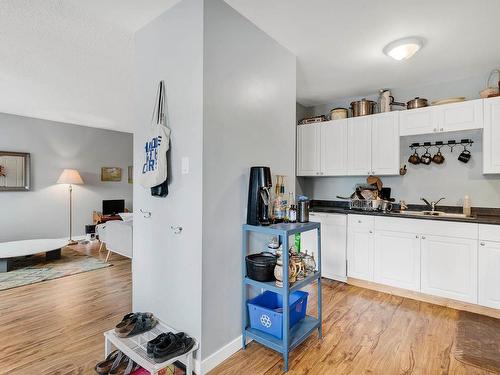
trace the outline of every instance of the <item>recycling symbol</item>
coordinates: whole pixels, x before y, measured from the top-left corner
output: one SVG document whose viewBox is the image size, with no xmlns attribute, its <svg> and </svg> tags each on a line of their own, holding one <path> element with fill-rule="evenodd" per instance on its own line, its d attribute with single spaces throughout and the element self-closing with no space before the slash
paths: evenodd
<svg viewBox="0 0 500 375">
<path fill-rule="evenodd" d="M 271 321 L 270 317 L 268 315 L 262 314 L 260 318 L 260 321 L 263 326 L 267 328 L 270 328 L 272 324 Z"/>
</svg>

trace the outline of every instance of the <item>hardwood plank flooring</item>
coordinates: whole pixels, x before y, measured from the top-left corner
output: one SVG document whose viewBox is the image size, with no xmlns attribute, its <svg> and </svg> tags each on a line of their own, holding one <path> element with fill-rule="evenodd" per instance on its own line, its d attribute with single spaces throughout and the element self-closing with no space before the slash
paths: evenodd
<svg viewBox="0 0 500 375">
<path fill-rule="evenodd" d="M 94 369 L 95 363 L 103 358 L 104 344 L 103 332 L 112 328 L 131 308 L 131 268 L 129 259 L 113 254 L 109 261 L 114 265 L 106 268 L 12 289 L 0 292 L 0 374 L 18 375 L 47 374 L 95 374 Z M 73 249 L 104 259 L 107 252 L 98 253 L 98 242 L 87 245 L 75 245 Z"/>
<path fill-rule="evenodd" d="M 332 281 L 323 281 L 323 339 L 318 341 L 316 333 L 291 353 L 288 375 L 373 374 L 389 375 L 394 374 L 494 374 L 492 372 L 460 362 L 455 359 L 453 352 L 459 311 L 453 309 Z M 281 355 L 252 341 L 245 351 L 241 350 L 210 372 L 210 375 L 240 374 L 267 375 L 283 374 Z M 314 314 L 316 310 L 314 293 L 315 289 L 310 287 L 309 314 Z"/>
</svg>

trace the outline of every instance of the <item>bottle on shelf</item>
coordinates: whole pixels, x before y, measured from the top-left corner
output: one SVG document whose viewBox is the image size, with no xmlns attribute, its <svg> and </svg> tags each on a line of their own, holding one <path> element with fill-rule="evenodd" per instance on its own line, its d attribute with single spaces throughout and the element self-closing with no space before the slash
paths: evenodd
<svg viewBox="0 0 500 375">
<path fill-rule="evenodd" d="M 276 223 L 280 223 L 284 221 L 285 214 L 283 210 L 282 203 L 281 193 L 282 189 L 282 180 L 280 175 L 277 175 L 276 177 L 275 196 L 273 202 L 273 222 Z"/>
</svg>

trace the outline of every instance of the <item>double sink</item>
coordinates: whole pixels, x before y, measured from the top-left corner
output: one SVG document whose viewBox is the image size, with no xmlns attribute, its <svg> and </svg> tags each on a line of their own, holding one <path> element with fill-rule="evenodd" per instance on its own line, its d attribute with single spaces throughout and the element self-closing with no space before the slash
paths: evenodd
<svg viewBox="0 0 500 375">
<path fill-rule="evenodd" d="M 470 217 L 465 215 L 466 214 L 458 213 L 448 213 L 441 211 L 415 211 L 405 210 L 403 211 L 395 211 L 395 213 L 402 215 L 414 216 L 423 217 L 421 216 L 438 217 L 449 218 L 470 219 L 474 219 L 474 217 Z"/>
</svg>

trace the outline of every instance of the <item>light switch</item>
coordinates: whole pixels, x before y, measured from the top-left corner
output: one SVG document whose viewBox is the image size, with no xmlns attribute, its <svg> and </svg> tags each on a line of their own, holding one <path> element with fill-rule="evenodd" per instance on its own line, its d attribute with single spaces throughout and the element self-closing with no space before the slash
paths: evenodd
<svg viewBox="0 0 500 375">
<path fill-rule="evenodd" d="M 189 174 L 189 157 L 182 157 L 181 162 L 181 173 L 184 174 Z"/>
</svg>

